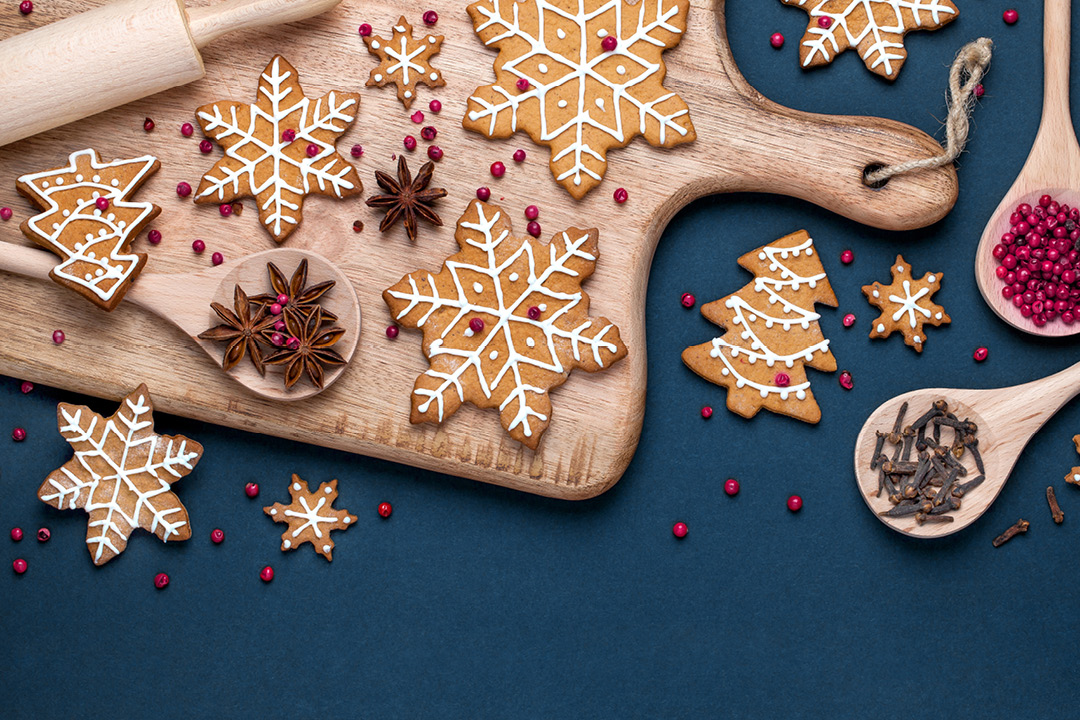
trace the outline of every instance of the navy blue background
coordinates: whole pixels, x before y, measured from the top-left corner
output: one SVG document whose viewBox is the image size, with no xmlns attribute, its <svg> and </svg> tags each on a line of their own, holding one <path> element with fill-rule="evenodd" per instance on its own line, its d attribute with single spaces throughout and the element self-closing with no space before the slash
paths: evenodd
<svg viewBox="0 0 1080 720">
<path fill-rule="evenodd" d="M 35 499 L 40 480 L 71 455 L 55 430 L 55 404 L 76 397 L 41 387 L 23 397 L 16 379 L 0 380 L 0 717 L 360 716 L 365 717 L 749 717 L 1000 717 L 1075 714 L 1080 530 L 1080 492 L 1060 479 L 1078 461 L 1070 437 L 1080 431 L 1080 405 L 1070 404 L 1034 438 L 996 504 L 971 528 L 941 541 L 913 541 L 886 528 L 868 511 L 855 488 L 851 460 L 855 435 L 869 411 L 894 394 L 927 385 L 993 387 L 1033 380 L 1077 361 L 1080 340 L 1042 341 L 1009 329 L 980 300 L 971 269 L 981 228 L 1019 170 L 1036 131 L 1041 101 L 1041 10 L 1027 2 L 1015 27 L 1001 23 L 1002 3 L 962 1 L 963 17 L 942 31 L 909 35 L 910 59 L 894 85 L 879 80 L 850 52 L 826 68 L 803 74 L 795 57 L 807 14 L 769 0 L 729 2 L 728 23 L 735 58 L 751 83 L 777 102 L 810 111 L 884 115 L 938 133 L 948 64 L 961 44 L 984 34 L 996 40 L 994 61 L 960 169 L 961 195 L 954 211 L 934 228 L 893 234 L 857 225 L 802 202 L 757 195 L 715 197 L 695 203 L 674 219 L 657 251 L 648 294 L 649 386 L 644 428 L 638 452 L 621 482 L 598 499 L 575 504 L 536 497 L 383 462 L 161 416 L 158 431 L 191 435 L 207 447 L 197 471 L 175 486 L 195 522 L 190 542 L 166 546 L 138 532 L 122 557 L 99 569 L 86 557 L 84 513 L 55 511 Z M 697 378 L 679 360 L 681 348 L 713 338 L 717 329 L 678 303 L 685 290 L 706 302 L 736 290 L 751 278 L 734 260 L 747 250 L 804 226 L 815 238 L 841 304 L 821 319 L 841 368 L 854 373 L 855 390 L 844 392 L 833 374 L 810 372 L 824 419 L 815 427 L 764 412 L 749 422 L 724 410 L 724 391 Z M 866 337 L 874 314 L 858 287 L 884 279 L 897 250 L 921 273 L 944 272 L 940 301 L 954 324 L 930 331 L 921 357 L 895 337 L 873 343 Z M 339 535 L 332 565 L 307 548 L 282 555 L 279 530 L 260 507 L 284 498 L 291 471 L 314 483 L 339 477 L 342 506 L 360 514 L 359 526 Z M 995 551 L 989 541 L 1021 515 L 1033 523 L 1027 535 Z M 1068 519 L 1054 527 L 1043 497 L 1046 485 L 1055 484 Z M 14 526 L 52 529 L 49 544 L 6 538 Z M 796 515 L 784 508 L 788 494 L 801 493 L 806 507 Z M 721 489 L 727 477 L 739 478 L 743 492 L 731 499 Z M 779 29 L 788 39 L 782 52 L 768 47 L 769 34 Z M 979 344 L 990 347 L 989 361 L 975 365 L 970 355 Z M 394 504 L 393 518 L 383 522 L 374 510 L 384 500 Z M 21 578 L 6 569 L 16 556 L 30 564 Z M 155 572 L 173 577 L 167 591 L 152 588 Z M 6 439 L 15 425 L 29 430 L 24 444 Z M 263 486 L 257 501 L 242 494 L 248 480 Z M 677 519 L 691 528 L 682 542 L 670 534 Z M 278 574 L 268 586 L 257 575 L 268 562 Z M 227 532 L 221 547 L 208 540 L 214 526 Z M 851 267 L 837 260 L 845 247 L 857 254 Z M 717 408 L 709 422 L 698 416 L 703 403 Z M 855 328 L 840 325 L 847 311 L 859 317 Z"/>
</svg>

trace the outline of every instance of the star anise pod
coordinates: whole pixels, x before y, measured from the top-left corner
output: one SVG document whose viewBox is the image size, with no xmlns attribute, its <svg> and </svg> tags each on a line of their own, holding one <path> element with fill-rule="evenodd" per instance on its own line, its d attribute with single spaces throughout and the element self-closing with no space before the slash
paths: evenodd
<svg viewBox="0 0 1080 720">
<path fill-rule="evenodd" d="M 377 183 L 387 194 L 375 195 L 367 199 L 366 203 L 369 207 L 386 209 L 386 213 L 378 228 L 384 233 L 401 218 L 409 239 L 415 242 L 417 234 L 417 216 L 436 226 L 442 226 L 442 221 L 430 205 L 433 201 L 446 196 L 447 192 L 442 188 L 426 189 L 432 179 L 434 165 L 431 161 L 424 164 L 414 180 L 410 174 L 404 155 L 400 155 L 398 162 L 398 176 L 396 180 L 388 174 L 381 171 L 375 171 Z"/>
<path fill-rule="evenodd" d="M 287 281 L 284 274 L 272 261 L 267 263 L 268 276 L 273 292 L 259 295 L 251 298 L 252 302 L 264 304 L 268 306 L 277 302 L 278 295 L 287 295 L 289 300 L 286 306 L 302 311 L 305 315 L 310 314 L 315 306 L 321 306 L 320 301 L 323 295 L 335 286 L 336 282 L 332 280 L 319 283 L 310 287 L 306 287 L 308 266 L 308 262 L 305 257 L 298 265 L 291 278 Z M 322 314 L 324 321 L 335 321 L 338 317 L 324 308 Z"/>
<path fill-rule="evenodd" d="M 259 336 L 267 329 L 272 327 L 277 319 L 267 313 L 265 304 L 253 303 L 238 284 L 234 291 L 234 310 L 230 310 L 216 302 L 211 303 L 211 307 L 224 323 L 199 334 L 200 339 L 228 343 L 222 362 L 223 370 L 228 371 L 234 367 L 248 354 L 259 375 L 265 375 L 264 361 L 259 343 Z"/>
<path fill-rule="evenodd" d="M 288 332 L 296 341 L 291 348 L 288 343 L 264 360 L 269 365 L 285 365 L 284 383 L 286 388 L 292 388 L 306 372 L 314 387 L 322 389 L 324 380 L 324 366 L 328 365 L 332 366 L 343 365 L 346 361 L 340 354 L 331 348 L 345 333 L 344 329 L 337 327 L 323 328 L 323 313 L 321 307 L 317 306 L 308 316 L 298 312 L 287 312 L 283 314 Z"/>
</svg>

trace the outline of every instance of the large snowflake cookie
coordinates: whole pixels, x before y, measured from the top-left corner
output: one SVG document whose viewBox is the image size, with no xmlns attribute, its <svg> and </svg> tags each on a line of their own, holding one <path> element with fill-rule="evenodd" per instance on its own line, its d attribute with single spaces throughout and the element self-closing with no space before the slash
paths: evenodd
<svg viewBox="0 0 1080 720">
<path fill-rule="evenodd" d="M 300 224 L 305 195 L 315 193 L 340 198 L 360 194 L 362 187 L 356 171 L 336 150 L 336 140 L 355 120 L 359 102 L 358 93 L 331 91 L 316 100 L 305 97 L 296 71 L 282 56 L 274 56 L 260 77 L 256 102 L 252 104 L 230 101 L 222 101 L 199 107 L 196 113 L 203 132 L 224 148 L 226 154 L 203 177 L 195 197 L 195 203 L 226 203 L 240 197 L 254 197 L 258 205 L 260 220 L 276 241 L 281 242 Z"/>
<path fill-rule="evenodd" d="M 623 147 L 639 134 L 654 146 L 670 147 L 696 139 L 688 108 L 679 96 L 663 87 L 666 69 L 661 53 L 676 46 L 686 28 L 690 0 L 641 0 L 633 5 L 623 0 L 482 0 L 467 7 L 475 29 L 482 42 L 499 50 L 494 66 L 496 83 L 478 88 L 469 100 L 463 127 L 494 138 L 507 138 L 520 129 L 551 150 L 550 167 L 555 178 L 578 200 L 600 182 L 606 169 L 606 155 L 609 149 Z"/>
<path fill-rule="evenodd" d="M 28 238 L 59 256 L 63 261 L 50 272 L 50 277 L 59 284 L 74 290 L 106 310 L 114 310 L 147 262 L 146 253 L 131 253 L 130 244 L 143 228 L 159 214 L 160 208 L 150 203 L 130 201 L 132 195 L 160 165 L 156 158 L 149 156 L 103 162 L 92 148 L 70 154 L 67 165 L 46 171 L 24 175 L 17 180 L 17 190 L 44 211 L 24 222 L 20 228 Z"/>
<path fill-rule="evenodd" d="M 869 338 L 886 338 L 894 331 L 902 332 L 906 344 L 921 352 L 925 338 L 924 325 L 938 326 L 950 323 L 951 319 L 940 306 L 932 302 L 931 298 L 940 288 L 942 273 L 927 272 L 920 281 L 913 278 L 911 266 L 899 254 L 892 268 L 892 283 L 884 286 L 879 281 L 861 288 L 870 303 L 882 312 L 874 321 Z"/>
<path fill-rule="evenodd" d="M 356 523 L 357 517 L 344 510 L 333 509 L 333 505 L 338 496 L 336 479 L 320 485 L 316 491 L 311 491 L 306 481 L 293 473 L 289 489 L 292 501 L 287 505 L 279 503 L 264 508 L 264 512 L 276 522 L 288 524 L 282 535 L 281 551 L 293 550 L 305 543 L 310 543 L 320 555 L 331 562 L 334 543 L 330 536 L 330 531 L 347 529 Z"/>
<path fill-rule="evenodd" d="M 814 67 L 830 63 L 838 54 L 850 48 L 856 48 L 869 70 L 890 80 L 895 79 L 907 56 L 903 40 L 905 35 L 912 30 L 935 30 L 954 20 L 960 13 L 951 0 L 780 0 L 785 4 L 798 6 L 809 13 L 809 21 L 800 45 L 800 59 L 803 67 Z"/>
<path fill-rule="evenodd" d="M 102 565 L 124 551 L 133 528 L 141 528 L 155 534 L 164 542 L 187 540 L 191 534 L 187 510 L 171 490 L 170 484 L 190 473 L 204 452 L 201 445 L 183 436 L 165 436 L 154 433 L 153 406 L 145 385 L 141 385 L 122 401 L 119 409 L 107 419 L 85 407 L 61 403 L 57 411 L 59 431 L 74 450 L 74 457 L 48 476 L 37 492 L 40 500 L 59 509 L 84 509 L 89 516 L 87 544 L 95 565 Z"/>
<path fill-rule="evenodd" d="M 461 250 L 447 259 L 440 272 L 414 271 L 382 294 L 396 323 L 423 330 L 423 348 L 431 367 L 416 380 L 412 396 L 411 422 L 442 422 L 467 401 L 483 408 L 498 408 L 504 428 L 515 439 L 535 450 L 549 423 L 552 409 L 547 391 L 562 384 L 576 367 L 591 372 L 603 370 L 627 354 L 617 327 L 604 318 L 589 318 L 589 297 L 580 286 L 593 273 L 598 257 L 598 231 L 573 228 L 555 234 L 549 243 L 511 235 L 511 223 L 500 207 L 474 200 L 458 223 L 456 238 Z"/>
<path fill-rule="evenodd" d="M 431 65 L 431 57 L 440 51 L 443 36 L 428 35 L 417 41 L 412 36 L 413 28 L 402 15 L 393 28 L 393 35 L 389 40 L 373 35 L 362 37 L 369 51 L 381 61 L 371 72 L 366 85 L 370 87 L 396 84 L 398 97 L 407 110 L 415 98 L 416 85 L 422 83 L 432 88 L 446 85 L 440 72 Z"/>
<path fill-rule="evenodd" d="M 806 231 L 798 231 L 739 257 L 738 264 L 753 273 L 755 279 L 735 293 L 702 306 L 701 312 L 708 319 L 729 332 L 706 343 L 687 348 L 682 355 L 684 362 L 701 377 L 728 389 L 727 407 L 741 416 L 752 417 L 762 408 L 811 423 L 819 422 L 821 414 L 806 376 L 805 367 L 831 372 L 838 367 L 819 325 L 819 314 L 813 311 L 816 303 L 836 307 L 837 301 L 812 240 Z"/>
</svg>

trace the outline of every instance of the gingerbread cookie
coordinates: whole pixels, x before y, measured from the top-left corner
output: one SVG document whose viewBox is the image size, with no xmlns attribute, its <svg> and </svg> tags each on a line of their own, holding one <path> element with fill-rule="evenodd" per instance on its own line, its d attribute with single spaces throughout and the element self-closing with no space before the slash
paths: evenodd
<svg viewBox="0 0 1080 720">
<path fill-rule="evenodd" d="M 106 419 L 86 407 L 60 403 L 57 412 L 59 431 L 74 450 L 74 457 L 48 476 L 37 492 L 40 500 L 59 509 L 83 509 L 90 515 L 86 543 L 95 565 L 102 565 L 125 550 L 132 529 L 141 528 L 155 534 L 164 542 L 187 540 L 191 534 L 187 510 L 169 486 L 193 470 L 203 452 L 202 445 L 182 436 L 165 436 L 154 433 L 153 406 L 145 383 L 125 398 L 116 412 Z"/>
<path fill-rule="evenodd" d="M 199 107 L 196 113 L 203 132 L 224 148 L 225 154 L 203 178 L 195 195 L 195 203 L 226 203 L 241 197 L 254 197 L 258 204 L 260 220 L 277 242 L 281 242 L 300 224 L 305 195 L 314 193 L 341 198 L 361 193 L 362 187 L 355 169 L 336 151 L 335 141 L 355 120 L 359 102 L 358 93 L 331 91 L 315 101 L 305 96 L 295 69 L 282 56 L 274 56 L 260 77 L 256 102 L 249 104 L 232 101 L 222 101 Z"/>
<path fill-rule="evenodd" d="M 741 256 L 737 263 L 755 275 L 755 279 L 735 293 L 702 306 L 701 311 L 706 318 L 729 332 L 709 342 L 687 348 L 682 355 L 685 364 L 703 378 L 728 389 L 727 408 L 744 417 L 753 417 L 762 408 L 811 423 L 817 423 L 822 415 L 806 378 L 805 366 L 832 373 L 838 367 L 819 326 L 820 315 L 813 311 L 816 303 L 836 307 L 837 300 L 807 231 L 799 231 Z"/>
<path fill-rule="evenodd" d="M 445 85 L 441 73 L 431 66 L 431 58 L 440 51 L 443 36 L 428 35 L 419 40 L 413 40 L 413 28 L 402 15 L 393 29 L 390 41 L 374 35 L 362 37 L 369 52 L 379 58 L 380 64 L 372 70 L 366 86 L 370 87 L 396 84 L 399 99 L 407 110 L 414 99 L 417 84 L 422 82 L 429 87 L 434 88 Z"/>
<path fill-rule="evenodd" d="M 1080 466 L 1076 467 L 1074 466 L 1064 478 L 1067 483 L 1075 485 L 1080 485 Z M 1077 452 L 1080 453 L 1080 435 L 1073 436 L 1073 441 Z"/>
<path fill-rule="evenodd" d="M 279 503 L 264 508 L 264 512 L 276 522 L 289 524 L 282 536 L 281 551 L 294 550 L 304 543 L 311 543 L 319 554 L 331 562 L 334 543 L 330 536 L 331 531 L 344 530 L 355 524 L 357 517 L 344 510 L 337 510 L 332 507 L 338 496 L 336 479 L 320 485 L 317 491 L 309 490 L 308 484 L 294 473 L 289 488 L 291 499 L 289 506 Z"/>
<path fill-rule="evenodd" d="M 414 383 L 411 422 L 442 422 L 467 401 L 483 408 L 498 408 L 503 426 L 513 438 L 535 450 L 548 425 L 552 410 L 548 391 L 562 384 L 576 367 L 595 373 L 627 355 L 617 327 L 606 319 L 589 317 L 589 297 L 580 286 L 593 272 L 598 256 L 598 231 L 573 228 L 557 233 L 549 243 L 511 235 L 511 222 L 499 207 L 474 200 L 458 222 L 456 238 L 461 250 L 447 259 L 439 273 L 420 271 L 409 274 L 382 294 L 396 323 L 423 330 L 423 348 L 431 367 Z"/>
<path fill-rule="evenodd" d="M 50 273 L 50 277 L 59 284 L 74 290 L 109 312 L 118 305 L 147 262 L 147 254 L 130 252 L 131 241 L 160 213 L 160 208 L 150 203 L 131 202 L 132 195 L 160 165 L 156 158 L 150 156 L 102 162 L 93 148 L 71 153 L 66 166 L 19 177 L 16 189 L 44 212 L 29 219 L 21 225 L 22 232 L 30 239 L 64 259 Z"/>
<path fill-rule="evenodd" d="M 785 4 L 799 7 L 809 13 L 809 22 L 800 46 L 800 61 L 804 68 L 828 64 L 840 53 L 850 48 L 856 48 L 869 70 L 890 80 L 895 80 L 907 56 L 903 41 L 906 34 L 913 30 L 937 30 L 957 18 L 959 10 L 950 0 L 809 0 L 780 0 Z"/>
<path fill-rule="evenodd" d="M 883 285 L 877 282 L 861 287 L 870 304 L 881 310 L 881 314 L 873 323 L 869 338 L 887 337 L 894 331 L 902 332 L 906 344 L 921 353 L 925 337 L 924 325 L 938 326 L 950 323 L 951 319 L 941 306 L 935 304 L 930 300 L 940 287 L 942 273 L 926 273 L 921 280 L 914 280 L 911 267 L 899 254 L 891 270 L 893 278 L 891 285 Z"/>
<path fill-rule="evenodd" d="M 441 219 L 433 208 L 432 203 L 436 200 L 446 196 L 447 192 L 442 188 L 428 188 L 433 175 L 434 163 L 429 161 L 423 165 L 415 179 L 411 176 L 404 154 L 398 157 L 397 179 L 381 171 L 375 171 L 377 183 L 387 193 L 369 197 L 365 202 L 369 207 L 385 209 L 385 215 L 379 226 L 380 232 L 386 232 L 401 219 L 409 240 L 415 242 L 417 237 L 417 219 L 421 218 L 436 226 L 442 226 Z"/>
<path fill-rule="evenodd" d="M 536 142 L 551 147 L 550 168 L 556 180 L 578 200 L 601 181 L 605 171 L 608 150 L 625 146 L 638 134 L 654 146 L 670 147 L 695 140 L 696 134 L 685 102 L 662 85 L 666 71 L 662 53 L 678 44 L 685 29 L 690 0 L 644 0 L 632 5 L 624 0 L 582 0 L 573 4 L 549 0 L 480 0 L 467 8 L 477 34 L 485 44 L 500 51 L 494 65 L 496 83 L 478 88 L 469 100 L 463 126 L 492 138 L 506 138 L 523 129 Z"/>
</svg>

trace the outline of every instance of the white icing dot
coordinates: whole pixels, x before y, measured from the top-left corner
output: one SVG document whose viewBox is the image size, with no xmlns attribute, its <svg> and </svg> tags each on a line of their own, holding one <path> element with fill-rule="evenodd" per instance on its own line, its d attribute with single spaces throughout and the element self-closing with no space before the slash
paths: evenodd
<svg viewBox="0 0 1080 720">
<path fill-rule="evenodd" d="M 604 28 L 600 28 L 597 32 L 597 36 L 601 38 L 602 38 L 608 35 L 608 31 Z"/>
<path fill-rule="evenodd" d="M 405 32 L 405 28 L 404 27 L 399 25 L 395 25 L 394 27 L 394 31 L 399 33 L 403 33 Z"/>
<path fill-rule="evenodd" d="M 939 312 L 935 314 L 935 319 L 939 319 L 939 321 L 942 317 L 942 313 Z"/>
<path fill-rule="evenodd" d="M 99 268 L 95 270 L 95 274 L 98 278 L 104 274 L 104 270 L 100 268 Z"/>
<path fill-rule="evenodd" d="M 813 249 L 811 248 L 807 248 L 805 252 L 809 256 L 813 254 Z"/>
<path fill-rule="evenodd" d="M 937 282 L 936 281 L 936 276 L 932 274 L 931 274 L 927 276 L 927 281 L 931 283 Z"/>
<path fill-rule="evenodd" d="M 512 282 L 516 282 L 519 278 L 519 274 L 515 272 L 514 272 L 509 275 L 509 281 Z"/>
<path fill-rule="evenodd" d="M 60 226 L 60 224 L 58 223 L 54 223 L 53 222 L 52 227 L 55 230 L 59 230 Z"/>
<path fill-rule="evenodd" d="M 118 179 L 113 179 L 110 184 L 115 187 L 120 185 Z"/>
<path fill-rule="evenodd" d="M 345 516 L 343 519 L 343 523 L 347 524 L 351 522 L 352 518 L 349 516 Z"/>
<path fill-rule="evenodd" d="M 917 344 L 921 344 L 922 340 L 919 335 L 915 335 L 914 337 L 913 335 L 913 342 Z"/>
<path fill-rule="evenodd" d="M 535 347 L 535 340 L 531 337 L 527 337 L 526 340 L 526 345 L 531 348 Z"/>
<path fill-rule="evenodd" d="M 328 487 L 325 488 L 324 491 L 326 494 L 331 494 L 332 492 L 332 488 L 328 486 Z"/>
<path fill-rule="evenodd" d="M 85 280 L 89 281 L 90 280 L 92 279 L 92 275 L 90 273 L 86 273 L 85 276 Z"/>
<path fill-rule="evenodd" d="M 483 285 L 479 282 L 474 282 L 473 284 L 473 288 L 476 293 L 480 293 L 483 292 Z"/>
<path fill-rule="evenodd" d="M 288 549 L 291 547 L 291 541 L 287 539 L 283 541 L 283 548 Z"/>
<path fill-rule="evenodd" d="M 271 509 L 271 515 L 276 515 L 278 511 L 275 509 Z"/>
<path fill-rule="evenodd" d="M 546 303 L 541 303 L 538 307 L 542 312 L 547 310 L 547 306 Z"/>
<path fill-rule="evenodd" d="M 58 185 L 62 185 L 64 184 L 64 180 L 61 176 L 56 179 L 56 184 Z"/>
<path fill-rule="evenodd" d="M 62 213 L 64 217 L 65 216 L 66 217 L 70 215 L 70 210 L 66 209 L 64 209 Z"/>
<path fill-rule="evenodd" d="M 294 483 L 293 485 L 293 489 L 297 491 L 298 491 L 302 488 L 301 487 L 299 483 Z"/>
<path fill-rule="evenodd" d="M 100 182 L 100 175 L 96 174 L 94 176 L 93 174 L 92 180 L 95 182 Z"/>
<path fill-rule="evenodd" d="M 429 76 L 430 80 L 433 81 L 437 81 L 438 79 L 438 73 L 436 72 L 432 72 Z"/>
<path fill-rule="evenodd" d="M 557 29 L 556 33 L 558 38 L 561 39 L 565 39 L 566 35 L 564 31 L 560 28 L 561 29 Z"/>
<path fill-rule="evenodd" d="M 877 332 L 882 333 L 885 331 L 885 326 L 882 324 L 878 324 L 877 328 Z"/>
<path fill-rule="evenodd" d="M 411 91 L 407 90 L 406 90 L 404 94 L 404 97 L 409 98 L 411 98 L 413 94 Z"/>
<path fill-rule="evenodd" d="M 47 181 L 43 181 L 42 183 L 42 187 L 44 188 L 48 188 L 49 186 L 49 182 Z"/>
<path fill-rule="evenodd" d="M 565 100 L 559 100 L 557 104 L 558 108 L 565 108 L 567 105 L 567 101 Z"/>
<path fill-rule="evenodd" d="M 496 360 L 498 356 L 498 351 L 493 349 L 489 355 L 489 359 L 492 360 Z"/>
<path fill-rule="evenodd" d="M 901 266 L 897 266 L 897 272 L 902 273 L 904 272 L 904 266 L 900 265 Z"/>
<path fill-rule="evenodd" d="M 617 73 L 621 75 L 625 74 L 626 71 L 624 66 L 619 64 L 616 68 Z"/>
<path fill-rule="evenodd" d="M 463 334 L 466 337 L 471 337 L 475 334 L 474 333 L 471 328 L 466 328 Z"/>
<path fill-rule="evenodd" d="M 323 547 L 323 551 L 329 553 L 331 549 L 331 546 L 329 545 L 324 545 Z"/>
<path fill-rule="evenodd" d="M 377 74 L 373 77 L 376 82 L 380 82 L 383 80 L 383 76 L 381 74 Z"/>
<path fill-rule="evenodd" d="M 92 260 L 97 258 L 96 257 L 96 253 L 92 252 L 88 252 L 90 253 L 87 253 L 87 258 Z"/>
<path fill-rule="evenodd" d="M 75 178 L 77 182 L 82 182 L 84 178 L 83 179 L 83 175 L 79 174 L 77 174 Z"/>
<path fill-rule="evenodd" d="M 599 97 L 595 99 L 595 103 L 597 107 L 604 111 L 605 108 L 603 99 Z"/>
<path fill-rule="evenodd" d="M 434 44 L 436 41 L 436 37 L 432 36 L 427 36 L 427 39 L 429 43 Z"/>
<path fill-rule="evenodd" d="M 727 368 L 723 368 L 721 371 L 721 373 L 723 376 L 727 376 L 731 374 Z"/>
<path fill-rule="evenodd" d="M 880 295 L 879 291 L 875 289 L 875 290 L 872 291 L 872 296 L 879 299 Z"/>
<path fill-rule="evenodd" d="M 371 47 L 374 49 L 378 49 L 382 46 L 380 44 L 377 40 L 371 42 Z"/>
<path fill-rule="evenodd" d="M 540 73 L 547 73 L 548 69 L 547 65 L 543 63 L 539 63 L 538 65 L 538 69 Z"/>
</svg>

